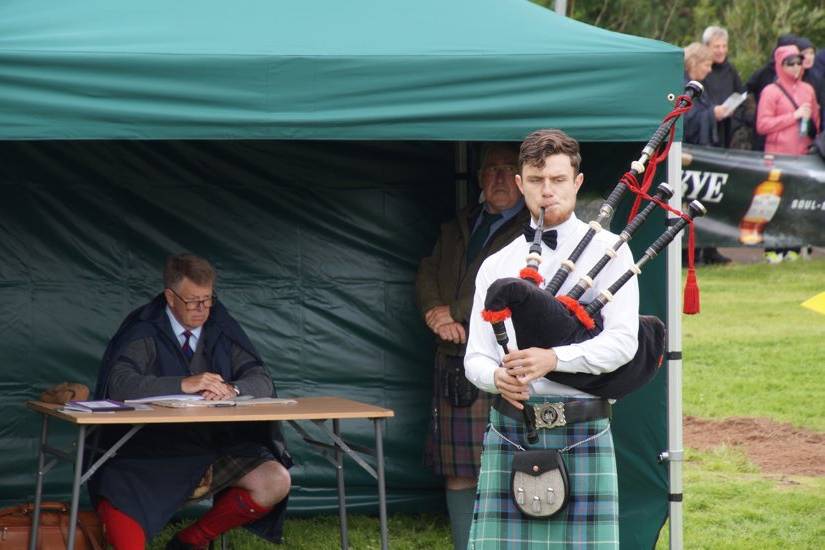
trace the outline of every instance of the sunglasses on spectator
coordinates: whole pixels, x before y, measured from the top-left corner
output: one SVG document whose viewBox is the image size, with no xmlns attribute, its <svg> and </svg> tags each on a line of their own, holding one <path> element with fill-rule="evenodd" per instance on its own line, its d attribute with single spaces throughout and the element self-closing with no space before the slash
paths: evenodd
<svg viewBox="0 0 825 550">
<path fill-rule="evenodd" d="M 790 60 L 792 61 L 783 62 L 783 65 L 788 67 L 799 66 L 802 64 L 801 60 Z"/>
</svg>

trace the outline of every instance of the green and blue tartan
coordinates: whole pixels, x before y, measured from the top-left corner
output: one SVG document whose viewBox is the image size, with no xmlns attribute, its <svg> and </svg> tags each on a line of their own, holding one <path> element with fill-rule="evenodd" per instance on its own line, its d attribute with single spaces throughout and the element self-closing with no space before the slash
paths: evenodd
<svg viewBox="0 0 825 550">
<path fill-rule="evenodd" d="M 489 428 L 485 435 L 480 474 L 468 549 L 479 550 L 526 548 L 619 548 L 618 505 L 618 487 L 615 458 L 612 437 L 609 431 L 562 454 L 567 468 L 570 482 L 570 497 L 566 508 L 550 519 L 535 519 L 526 517 L 516 508 L 511 496 L 511 467 L 513 454 L 520 451 Z M 543 449 L 560 449 L 595 435 L 609 426 L 609 419 L 603 419 L 578 423 L 556 428 L 538 430 L 539 440 L 535 445 L 527 445 L 523 422 L 516 421 L 490 408 L 490 422 L 504 437 L 528 450 Z M 567 399 L 545 396 L 530 398 L 529 404 L 564 401 Z"/>
</svg>

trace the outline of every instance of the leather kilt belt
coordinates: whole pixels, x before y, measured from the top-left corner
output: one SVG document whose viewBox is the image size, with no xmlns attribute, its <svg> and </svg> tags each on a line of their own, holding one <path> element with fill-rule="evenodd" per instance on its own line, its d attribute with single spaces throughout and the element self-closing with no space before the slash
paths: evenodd
<svg viewBox="0 0 825 550">
<path fill-rule="evenodd" d="M 548 402 L 536 405 L 524 404 L 534 408 L 537 429 L 549 429 L 575 423 L 607 418 L 611 417 L 611 405 L 607 399 L 581 399 L 561 402 Z M 524 413 L 499 395 L 494 399 L 493 407 L 502 414 L 516 420 L 520 421 L 524 420 Z"/>
</svg>

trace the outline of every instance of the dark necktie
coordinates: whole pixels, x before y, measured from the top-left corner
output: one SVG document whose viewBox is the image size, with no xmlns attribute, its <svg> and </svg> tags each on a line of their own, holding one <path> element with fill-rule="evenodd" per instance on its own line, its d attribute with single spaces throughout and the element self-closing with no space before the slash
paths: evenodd
<svg viewBox="0 0 825 550">
<path fill-rule="evenodd" d="M 481 221 L 478 226 L 472 234 L 467 247 L 466 260 L 466 265 L 470 265 L 482 249 L 489 235 L 491 226 L 497 221 L 502 218 L 502 214 L 492 214 L 483 209 Z"/>
<path fill-rule="evenodd" d="M 183 332 L 185 339 L 182 346 L 182 351 L 187 360 L 191 360 L 194 353 L 190 345 L 190 338 L 192 334 L 188 329 Z"/>
<path fill-rule="evenodd" d="M 555 249 L 557 245 L 557 230 L 546 230 L 542 232 L 542 242 L 552 249 Z M 536 229 L 527 224 L 523 228 L 523 234 L 526 240 L 530 243 L 532 243 L 534 239 Z"/>
</svg>

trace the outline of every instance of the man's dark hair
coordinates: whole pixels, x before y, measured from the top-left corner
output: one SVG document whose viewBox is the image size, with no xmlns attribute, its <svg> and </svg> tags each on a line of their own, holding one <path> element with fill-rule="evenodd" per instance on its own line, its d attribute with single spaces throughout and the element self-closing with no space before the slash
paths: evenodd
<svg viewBox="0 0 825 550">
<path fill-rule="evenodd" d="M 210 263 L 205 259 L 189 253 L 182 253 L 168 256 L 166 260 L 163 275 L 163 280 L 165 288 L 172 288 L 182 281 L 183 277 L 187 278 L 197 285 L 204 286 L 215 282 L 216 272 Z"/>
<path fill-rule="evenodd" d="M 581 162 L 579 143 L 562 131 L 557 129 L 541 129 L 533 132 L 526 137 L 521 146 L 519 156 L 519 172 L 521 173 L 524 166 L 529 165 L 540 169 L 544 167 L 546 157 L 557 154 L 568 155 L 575 174 L 579 173 Z"/>
</svg>

